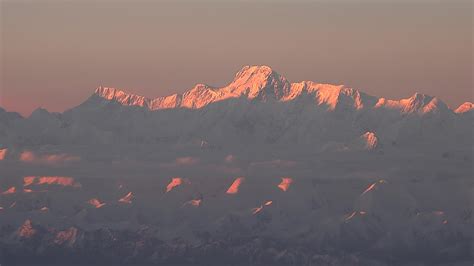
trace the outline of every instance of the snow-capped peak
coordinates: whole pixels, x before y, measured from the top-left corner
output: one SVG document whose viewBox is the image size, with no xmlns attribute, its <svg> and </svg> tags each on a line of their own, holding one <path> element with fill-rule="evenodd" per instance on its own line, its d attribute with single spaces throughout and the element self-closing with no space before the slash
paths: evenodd
<svg viewBox="0 0 474 266">
<path fill-rule="evenodd" d="M 474 104 L 470 102 L 466 102 L 462 104 L 453 112 L 460 114 L 461 114 L 473 111 L 474 109 Z"/>
<path fill-rule="evenodd" d="M 353 150 L 364 151 L 373 151 L 379 149 L 379 140 L 377 136 L 374 132 L 369 131 L 363 134 L 353 141 L 349 148 Z"/>
<path fill-rule="evenodd" d="M 35 235 L 36 231 L 33 227 L 32 223 L 30 219 L 28 219 L 18 228 L 17 233 L 17 235 L 21 238 L 30 238 Z"/>
<path fill-rule="evenodd" d="M 367 132 L 360 137 L 364 144 L 366 150 L 373 150 L 377 148 L 378 144 L 378 139 L 375 133 L 371 132 Z"/>
<path fill-rule="evenodd" d="M 267 66 L 245 66 L 236 74 L 234 80 L 229 85 L 222 89 L 222 93 L 226 94 L 226 98 L 236 96 L 246 95 L 248 99 L 261 98 L 262 100 L 275 99 L 277 100 L 284 97 L 290 91 L 290 83 L 282 76 Z"/>
<path fill-rule="evenodd" d="M 417 92 L 412 96 L 408 99 L 402 100 L 404 105 L 402 110 L 406 113 L 417 112 L 415 111 L 422 110 L 425 114 L 425 108 L 427 112 L 428 111 L 433 110 L 433 108 L 437 106 L 437 104 L 438 100 L 435 98 L 431 96 L 424 94 L 422 94 Z"/>
<path fill-rule="evenodd" d="M 126 92 L 115 88 L 110 88 L 101 86 L 96 89 L 94 94 L 104 99 L 111 101 L 115 101 L 123 105 L 135 106 L 148 107 L 149 105 L 150 100 L 145 97 L 132 94 Z"/>
<path fill-rule="evenodd" d="M 415 93 L 414 95 L 408 98 L 399 100 L 391 100 L 383 98 L 380 98 L 375 106 L 377 108 L 383 108 L 393 110 L 397 110 L 401 112 L 406 114 L 415 113 L 419 114 L 436 113 L 443 112 L 449 110 L 448 106 L 444 102 L 437 98 L 429 95 L 419 93 Z"/>
<path fill-rule="evenodd" d="M 217 95 L 213 88 L 205 84 L 197 84 L 190 90 L 181 95 L 182 100 L 180 104 L 182 107 L 195 109 L 196 108 L 201 108 L 212 102 L 216 99 Z"/>
</svg>

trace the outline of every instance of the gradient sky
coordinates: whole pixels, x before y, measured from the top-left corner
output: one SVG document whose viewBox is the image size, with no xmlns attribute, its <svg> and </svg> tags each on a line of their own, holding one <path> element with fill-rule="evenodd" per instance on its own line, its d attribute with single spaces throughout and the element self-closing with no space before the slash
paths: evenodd
<svg viewBox="0 0 474 266">
<path fill-rule="evenodd" d="M 98 85 L 122 88 L 134 93 L 150 97 L 161 96 L 184 91 L 199 83 L 220 86 L 227 84 L 243 65 L 267 64 L 291 81 L 312 80 L 318 82 L 341 84 L 360 89 L 373 95 L 397 99 L 409 97 L 416 91 L 440 97 L 452 107 L 473 99 L 473 46 L 472 1 L 398 1 L 393 0 L 365 1 L 346 0 L 320 1 L 190 1 L 68 1 L 0 0 L 1 14 L 1 73 L 0 106 L 27 115 L 40 106 L 52 111 L 61 111 L 79 104 L 87 98 Z"/>
</svg>

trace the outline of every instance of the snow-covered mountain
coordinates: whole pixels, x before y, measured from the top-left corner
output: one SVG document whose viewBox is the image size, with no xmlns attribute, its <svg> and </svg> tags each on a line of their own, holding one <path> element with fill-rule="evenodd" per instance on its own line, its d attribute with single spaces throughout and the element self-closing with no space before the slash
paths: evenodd
<svg viewBox="0 0 474 266">
<path fill-rule="evenodd" d="M 468 141 L 472 141 L 472 116 L 468 115 L 473 106 L 467 103 L 454 111 L 438 98 L 417 93 L 407 99 L 395 100 L 375 97 L 358 90 L 340 85 L 321 84 L 309 81 L 293 83 L 267 66 L 246 66 L 236 74 L 232 82 L 221 88 L 214 88 L 200 83 L 185 93 L 152 99 L 128 93 L 119 89 L 100 87 L 82 104 L 63 113 L 50 113 L 43 109 L 38 109 L 30 116 L 3 130 L 0 139 L 3 143 L 28 143 L 35 144 L 132 142 L 139 141 L 206 142 L 215 147 L 220 146 L 291 143 L 313 149 L 319 149 L 327 143 L 350 143 L 366 132 L 376 133 L 379 144 L 397 143 L 403 146 L 428 145 L 433 142 L 462 146 Z M 13 120 L 0 117 L 4 122 Z"/>
<path fill-rule="evenodd" d="M 417 93 L 407 99 L 391 100 L 372 96 L 353 88 L 307 81 L 292 83 L 267 66 L 247 66 L 242 69 L 228 85 L 220 88 L 199 84 L 185 93 L 151 99 L 111 88 L 100 87 L 81 104 L 62 113 L 52 113 L 40 108 L 25 118 L 0 108 L 0 264 L 41 263 L 66 263 L 72 260 L 86 264 L 229 265 L 399 265 L 471 263 L 474 257 L 473 240 L 474 187 L 472 162 L 474 117 L 472 103 L 466 103 L 453 110 L 438 98 Z"/>
</svg>

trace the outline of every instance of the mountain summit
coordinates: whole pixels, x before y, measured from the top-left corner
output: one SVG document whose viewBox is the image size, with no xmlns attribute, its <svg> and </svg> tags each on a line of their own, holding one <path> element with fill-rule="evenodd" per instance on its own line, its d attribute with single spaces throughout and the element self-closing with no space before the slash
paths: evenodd
<svg viewBox="0 0 474 266">
<path fill-rule="evenodd" d="M 250 99 L 258 98 L 263 100 L 270 99 L 280 100 L 289 93 L 291 85 L 286 79 L 278 73 L 267 66 L 245 66 L 236 74 L 234 80 L 228 85 L 221 90 L 225 98 L 234 96 L 239 97 L 243 95 Z"/>
</svg>

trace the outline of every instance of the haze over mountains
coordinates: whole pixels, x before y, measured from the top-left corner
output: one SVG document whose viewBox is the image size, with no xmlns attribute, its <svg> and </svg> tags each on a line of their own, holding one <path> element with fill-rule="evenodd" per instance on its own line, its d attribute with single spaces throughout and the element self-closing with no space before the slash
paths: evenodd
<svg viewBox="0 0 474 266">
<path fill-rule="evenodd" d="M 100 87 L 80 105 L 61 113 L 52 113 L 40 108 L 26 118 L 0 108 L 0 263 L 66 262 L 71 258 L 83 263 L 149 263 L 165 265 L 382 265 L 421 263 L 470 263 L 474 257 L 474 222 L 473 137 L 474 115 L 472 102 L 451 109 L 439 98 L 416 93 L 407 99 L 391 100 L 369 95 L 357 89 L 308 81 L 292 83 L 267 66 L 245 66 L 226 87 L 214 88 L 201 84 L 184 93 L 151 99 L 111 88 Z"/>
</svg>

